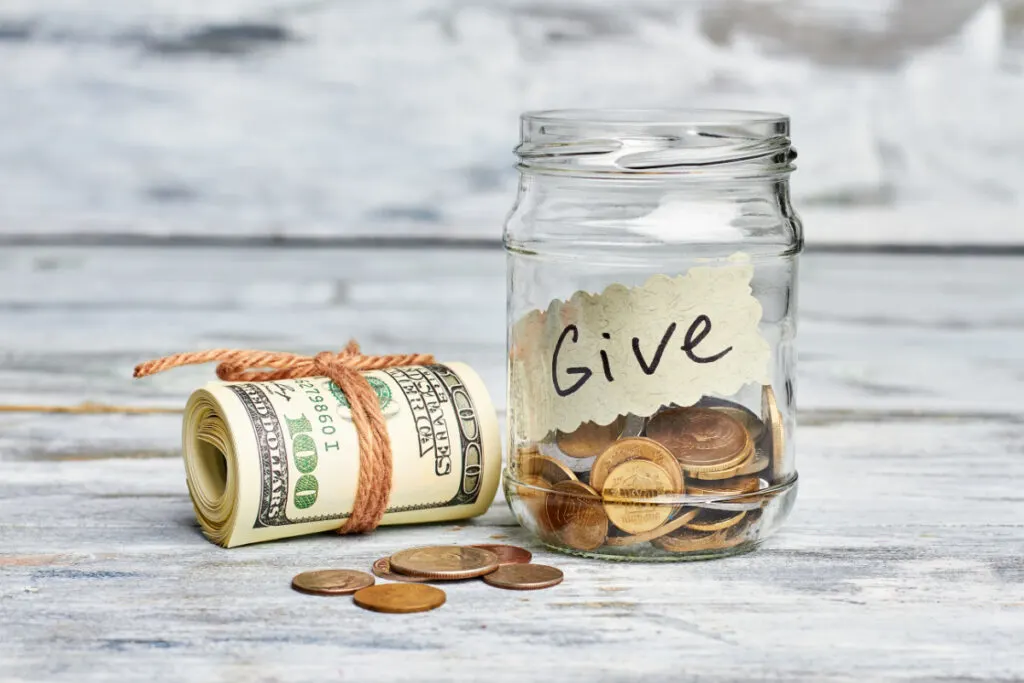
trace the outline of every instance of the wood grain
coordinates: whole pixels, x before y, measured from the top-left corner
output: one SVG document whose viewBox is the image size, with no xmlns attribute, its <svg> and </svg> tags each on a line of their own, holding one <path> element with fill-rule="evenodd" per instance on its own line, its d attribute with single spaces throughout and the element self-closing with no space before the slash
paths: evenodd
<svg viewBox="0 0 1024 683">
<path fill-rule="evenodd" d="M 319 536 L 227 550 L 206 543 L 194 522 L 177 449 L 177 416 L 0 414 L 0 681 L 203 680 L 287 681 L 666 680 L 721 681 L 935 680 L 1006 681 L 1024 678 L 1024 403 L 1024 305 L 1020 259 L 811 255 L 802 270 L 799 449 L 800 495 L 787 527 L 756 553 L 714 562 L 665 566 L 593 562 L 547 552 L 519 529 L 501 500 L 482 518 L 456 524 L 387 529 L 365 537 Z M 210 370 L 193 369 L 143 382 L 129 380 L 133 364 L 152 355 L 224 344 L 309 351 L 358 337 L 370 352 L 424 351 L 473 363 L 503 406 L 504 284 L 501 252 L 378 252 L 266 250 L 21 249 L 0 252 L 0 403 L 75 403 L 89 401 L 175 407 Z M 376 558 L 413 544 L 446 543 L 518 543 L 566 573 L 563 585 L 523 595 L 472 582 L 448 586 L 448 604 L 432 613 L 402 617 L 358 611 L 347 598 L 321 599 L 294 594 L 288 583 L 298 571 L 333 566 L 367 570 Z"/>
</svg>

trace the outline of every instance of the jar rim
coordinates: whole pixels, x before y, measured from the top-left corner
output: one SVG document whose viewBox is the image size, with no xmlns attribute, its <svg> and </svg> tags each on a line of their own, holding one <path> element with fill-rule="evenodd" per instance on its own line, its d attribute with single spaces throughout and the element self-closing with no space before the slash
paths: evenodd
<svg viewBox="0 0 1024 683">
<path fill-rule="evenodd" d="M 562 109 L 529 110 L 521 114 L 522 123 L 534 122 L 541 123 L 545 122 L 588 125 L 614 125 L 626 127 L 673 126 L 686 126 L 754 124 L 789 124 L 789 117 L 781 113 L 757 110 L 702 108 L 570 108 Z"/>
</svg>

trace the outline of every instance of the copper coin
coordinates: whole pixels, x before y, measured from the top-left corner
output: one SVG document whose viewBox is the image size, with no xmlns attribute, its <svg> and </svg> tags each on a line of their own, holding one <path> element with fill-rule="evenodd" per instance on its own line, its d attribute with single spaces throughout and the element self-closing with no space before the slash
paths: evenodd
<svg viewBox="0 0 1024 683">
<path fill-rule="evenodd" d="M 741 423 L 723 412 L 708 408 L 686 407 L 663 410 L 652 417 L 647 426 L 647 436 L 666 446 L 686 472 L 717 471 L 734 467 L 748 458 L 753 450 L 753 444 L 748 433 Z"/>
<path fill-rule="evenodd" d="M 694 508 L 684 511 L 678 516 L 659 527 L 644 533 L 626 536 L 620 536 L 616 537 L 610 536 L 606 539 L 606 545 L 611 546 L 627 546 L 647 542 L 670 533 L 682 527 L 696 517 L 701 510 Z"/>
<path fill-rule="evenodd" d="M 729 511 L 705 510 L 692 521 L 684 526 L 688 529 L 699 532 L 712 532 L 724 530 L 734 526 L 743 520 L 747 513 L 744 511 L 735 512 Z"/>
<path fill-rule="evenodd" d="M 709 406 L 709 408 L 723 413 L 733 418 L 743 425 L 752 440 L 756 441 L 760 436 L 763 430 L 764 425 L 761 419 L 755 414 L 746 408 L 736 404 L 737 405 Z"/>
<path fill-rule="evenodd" d="M 756 476 L 746 476 L 712 482 L 708 481 L 696 482 L 691 481 L 688 488 L 688 495 L 729 497 L 742 495 L 757 492 L 760 488 L 760 479 Z"/>
<path fill-rule="evenodd" d="M 495 553 L 479 548 L 452 545 L 448 546 L 427 546 L 400 551 L 390 557 L 391 570 L 403 574 L 441 580 L 456 580 L 477 577 L 491 572 L 499 568 L 498 558 Z"/>
<path fill-rule="evenodd" d="M 677 507 L 670 503 L 647 502 L 652 499 L 675 493 L 672 479 L 667 471 L 652 461 L 637 458 L 625 461 L 612 470 L 605 479 L 601 491 L 605 511 L 611 523 L 623 531 L 633 534 L 647 532 L 662 525 L 673 513 Z"/>
<path fill-rule="evenodd" d="M 342 569 L 327 569 L 303 572 L 297 575 L 292 580 L 292 588 L 301 592 L 317 595 L 346 595 L 354 593 L 361 589 L 374 585 L 375 581 L 373 576 L 361 571 Z"/>
<path fill-rule="evenodd" d="M 526 549 L 511 545 L 503 544 L 475 544 L 469 547 L 480 548 L 494 553 L 498 558 L 499 566 L 530 563 L 532 558 L 532 553 Z"/>
<path fill-rule="evenodd" d="M 388 613 L 409 613 L 426 611 L 434 609 L 444 604 L 446 600 L 446 595 L 444 591 L 436 587 L 423 584 L 401 583 L 391 583 L 378 585 L 362 589 L 354 594 L 354 603 L 363 608 L 374 611 Z"/>
<path fill-rule="evenodd" d="M 514 564 L 503 566 L 496 571 L 483 577 L 483 582 L 496 587 L 514 590 L 533 590 L 551 587 L 561 583 L 563 579 L 562 571 L 554 567 L 536 564 Z"/>
<path fill-rule="evenodd" d="M 542 533 L 551 531 L 551 527 L 546 510 L 547 491 L 552 485 L 537 475 L 522 475 L 519 484 L 516 488 L 516 492 L 519 498 L 523 503 L 531 518 L 537 525 Z"/>
<path fill-rule="evenodd" d="M 770 385 L 764 385 L 762 389 L 762 417 L 768 428 L 770 442 L 771 474 L 773 483 L 782 482 L 786 474 L 784 460 L 785 452 L 784 428 L 781 415 L 779 411 L 774 391 Z"/>
<path fill-rule="evenodd" d="M 696 479 L 704 481 L 714 481 L 733 478 L 739 476 L 759 473 L 766 469 L 770 463 L 769 457 L 756 450 L 752 452 L 750 457 L 735 467 L 730 469 L 711 472 L 688 472 L 687 480 L 691 482 Z"/>
<path fill-rule="evenodd" d="M 550 484 L 554 484 L 564 481 L 577 480 L 575 473 L 564 464 L 553 458 L 538 454 L 531 454 L 520 461 L 520 468 L 519 477 L 536 476 L 541 478 Z"/>
<path fill-rule="evenodd" d="M 611 471 L 628 460 L 641 459 L 655 463 L 667 472 L 672 480 L 673 490 L 678 493 L 684 492 L 683 475 L 676 460 L 668 449 L 650 438 L 636 437 L 621 439 L 615 442 L 596 459 L 590 474 L 590 486 L 599 491 L 603 488 L 605 480 Z"/>
<path fill-rule="evenodd" d="M 601 498 L 593 488 L 577 481 L 566 481 L 554 485 L 552 493 L 548 495 L 546 507 L 548 517 L 558 540 L 565 545 L 580 550 L 593 550 L 603 545 L 608 533 L 608 519 L 603 507 Z"/>
<path fill-rule="evenodd" d="M 600 425 L 594 422 L 585 422 L 570 433 L 557 432 L 556 443 L 561 452 L 567 456 L 575 458 L 585 458 L 598 455 L 620 436 L 626 423 L 626 417 L 620 416 L 608 425 Z"/>
<path fill-rule="evenodd" d="M 379 578 L 395 581 L 410 582 L 418 583 L 429 581 L 432 579 L 422 577 L 405 575 L 394 572 L 391 569 L 389 557 L 383 557 L 375 561 L 372 566 L 372 572 Z"/>
<path fill-rule="evenodd" d="M 704 552 L 724 549 L 740 544 L 744 539 L 742 533 L 733 533 L 733 529 L 708 533 L 685 529 L 681 529 L 675 533 L 663 536 L 651 541 L 652 545 L 666 551 L 679 553 L 686 552 Z"/>
</svg>

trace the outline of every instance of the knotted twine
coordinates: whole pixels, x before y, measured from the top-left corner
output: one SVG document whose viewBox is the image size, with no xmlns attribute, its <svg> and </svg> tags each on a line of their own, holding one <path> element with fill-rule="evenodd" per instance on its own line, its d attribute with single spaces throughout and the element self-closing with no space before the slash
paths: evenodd
<svg viewBox="0 0 1024 683">
<path fill-rule="evenodd" d="M 337 532 L 344 534 L 369 532 L 377 527 L 386 511 L 392 484 L 393 461 L 391 443 L 382 411 L 375 392 L 361 371 L 434 363 L 433 355 L 426 354 L 388 355 L 381 356 L 363 355 L 354 339 L 340 353 L 322 352 L 312 356 L 252 350 L 216 349 L 198 352 L 177 354 L 149 361 L 136 366 L 133 376 L 140 378 L 182 366 L 220 361 L 215 373 L 222 381 L 245 382 L 263 382 L 319 376 L 327 376 L 337 385 L 348 401 L 359 448 L 359 468 L 357 486 L 350 517 Z"/>
</svg>

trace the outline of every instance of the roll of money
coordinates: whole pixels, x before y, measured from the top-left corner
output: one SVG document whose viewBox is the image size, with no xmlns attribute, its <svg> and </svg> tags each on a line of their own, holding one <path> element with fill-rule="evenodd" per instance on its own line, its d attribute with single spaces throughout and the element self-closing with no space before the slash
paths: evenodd
<svg viewBox="0 0 1024 683">
<path fill-rule="evenodd" d="M 183 426 L 183 452 L 188 488 L 201 529 L 209 540 L 226 548 L 341 528 L 352 512 L 361 458 L 347 398 L 328 377 L 313 377 L 269 382 L 212 382 L 194 392 L 186 405 Z M 392 368 L 362 373 L 375 391 L 390 437 L 393 461 L 392 487 L 383 525 L 422 523 L 468 518 L 485 513 L 495 496 L 501 465 L 501 445 L 495 409 L 479 376 L 463 363 Z"/>
</svg>

